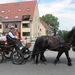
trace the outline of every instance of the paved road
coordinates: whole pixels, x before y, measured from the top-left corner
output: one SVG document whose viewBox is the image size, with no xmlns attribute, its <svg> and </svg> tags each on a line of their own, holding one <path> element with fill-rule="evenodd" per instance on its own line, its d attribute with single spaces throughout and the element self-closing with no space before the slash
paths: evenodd
<svg viewBox="0 0 75 75">
<path fill-rule="evenodd" d="M 70 56 L 72 60 L 73 63 L 73 67 L 72 65 L 71 67 L 67 65 L 67 61 L 64 53 L 60 59 L 61 62 L 57 64 L 59 65 L 55 66 L 53 63 L 57 54 L 57 52 L 48 51 L 46 52 L 45 53 L 46 58 L 48 62 L 48 64 L 46 65 L 42 63 L 39 64 L 41 65 L 32 64 L 30 60 L 30 59 L 24 61 L 24 63 L 20 65 L 16 65 L 12 64 L 11 60 L 9 60 L 5 59 L 3 63 L 0 64 L 0 75 L 75 75 L 75 51 L 74 53 L 71 49 L 70 54 Z M 30 48 L 32 51 L 33 46 L 32 44 L 32 47 Z"/>
</svg>

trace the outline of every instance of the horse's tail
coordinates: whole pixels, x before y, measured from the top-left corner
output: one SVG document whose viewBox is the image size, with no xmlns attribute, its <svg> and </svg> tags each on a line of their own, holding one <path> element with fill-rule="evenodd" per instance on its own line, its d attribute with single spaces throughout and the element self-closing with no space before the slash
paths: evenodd
<svg viewBox="0 0 75 75">
<path fill-rule="evenodd" d="M 37 44 L 36 46 L 37 42 L 36 40 L 35 42 L 32 53 L 31 60 L 35 60 L 35 57 L 37 49 Z"/>
</svg>

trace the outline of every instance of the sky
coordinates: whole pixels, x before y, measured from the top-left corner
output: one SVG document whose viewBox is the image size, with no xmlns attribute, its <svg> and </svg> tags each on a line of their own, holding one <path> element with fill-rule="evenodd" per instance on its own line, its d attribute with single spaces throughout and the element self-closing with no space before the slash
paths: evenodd
<svg viewBox="0 0 75 75">
<path fill-rule="evenodd" d="M 73 26 L 74 28 L 75 24 L 75 0 L 37 0 L 39 12 L 39 16 L 42 17 L 42 16 L 47 14 L 51 14 L 56 17 L 58 18 L 59 26 L 59 30 L 68 30 L 68 31 L 72 29 Z M 14 2 L 27 1 L 34 1 L 32 0 L 0 0 L 0 4 L 3 3 Z"/>
</svg>

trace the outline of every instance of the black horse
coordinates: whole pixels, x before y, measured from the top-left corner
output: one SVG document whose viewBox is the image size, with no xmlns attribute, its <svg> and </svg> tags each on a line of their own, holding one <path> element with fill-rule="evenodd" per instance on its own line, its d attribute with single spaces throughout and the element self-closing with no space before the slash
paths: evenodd
<svg viewBox="0 0 75 75">
<path fill-rule="evenodd" d="M 55 65 L 59 60 L 60 57 L 64 52 L 66 56 L 68 61 L 68 65 L 71 66 L 72 64 L 72 62 L 69 56 L 69 51 L 72 46 L 73 51 L 74 49 L 75 51 L 75 40 L 74 42 L 75 38 L 75 29 L 72 30 L 65 35 L 63 36 L 55 36 L 57 37 L 53 36 L 41 36 L 36 39 L 32 53 L 32 55 L 31 59 L 36 61 L 35 62 L 36 63 L 38 64 L 39 63 L 38 58 L 40 53 L 40 60 L 43 60 L 41 61 L 46 62 L 46 57 L 45 59 L 44 53 L 46 50 L 47 49 L 51 50 L 52 51 L 58 51 L 58 54 L 54 62 Z M 36 60 L 35 59 L 36 56 Z"/>
</svg>

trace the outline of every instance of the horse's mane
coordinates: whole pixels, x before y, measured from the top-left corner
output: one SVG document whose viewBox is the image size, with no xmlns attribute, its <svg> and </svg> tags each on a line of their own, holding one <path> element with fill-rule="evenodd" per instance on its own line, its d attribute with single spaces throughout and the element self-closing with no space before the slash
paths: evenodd
<svg viewBox="0 0 75 75">
<path fill-rule="evenodd" d="M 72 29 L 72 30 L 68 32 L 68 33 L 64 35 L 64 37 L 66 40 L 70 39 L 75 31 L 75 29 Z"/>
</svg>

